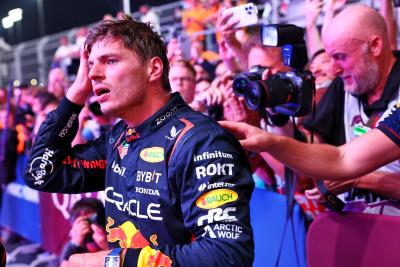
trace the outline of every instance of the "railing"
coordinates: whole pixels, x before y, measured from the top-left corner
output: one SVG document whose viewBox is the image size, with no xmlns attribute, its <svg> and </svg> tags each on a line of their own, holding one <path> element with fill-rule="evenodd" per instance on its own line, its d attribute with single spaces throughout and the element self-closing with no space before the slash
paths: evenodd
<svg viewBox="0 0 400 267">
<path fill-rule="evenodd" d="M 79 28 L 74 28 L 69 30 L 50 35 L 34 40 L 15 45 L 11 51 L 5 52 L 0 50 L 0 87 L 5 86 L 9 80 L 19 80 L 22 82 L 27 83 L 33 78 L 37 79 L 40 83 L 47 84 L 47 75 L 51 66 L 53 56 L 59 45 L 59 38 L 64 35 L 73 41 L 76 32 Z M 289 6 L 288 14 L 284 17 L 280 17 L 277 10 L 279 0 L 271 0 L 271 13 L 266 22 L 273 23 L 277 23 L 282 22 L 295 24 L 299 26 L 304 26 L 304 1 L 292 1 Z M 169 4 L 153 7 L 154 11 L 159 15 L 160 19 L 161 33 L 167 41 L 172 37 L 173 29 L 178 30 L 182 29 L 181 24 L 174 21 L 174 9 L 183 4 L 180 0 Z M 138 19 L 140 16 L 139 11 L 132 14 L 133 18 Z M 204 34 L 214 34 L 214 29 L 205 31 Z M 264 6 L 259 4 L 259 10 L 263 10 Z"/>
</svg>

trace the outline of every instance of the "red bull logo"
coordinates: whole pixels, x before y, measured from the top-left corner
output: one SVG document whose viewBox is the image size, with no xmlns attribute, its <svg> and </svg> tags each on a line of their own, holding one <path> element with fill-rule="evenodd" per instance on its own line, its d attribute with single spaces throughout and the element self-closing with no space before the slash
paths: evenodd
<svg viewBox="0 0 400 267">
<path fill-rule="evenodd" d="M 128 221 L 124 222 L 122 225 L 112 228 L 111 227 L 115 223 L 112 218 L 108 217 L 107 220 L 106 230 L 107 232 L 107 240 L 110 242 L 115 242 L 119 241 L 119 246 L 122 248 L 143 248 L 149 245 L 149 243 L 143 236 L 139 230 L 135 226 L 132 222 Z"/>
</svg>

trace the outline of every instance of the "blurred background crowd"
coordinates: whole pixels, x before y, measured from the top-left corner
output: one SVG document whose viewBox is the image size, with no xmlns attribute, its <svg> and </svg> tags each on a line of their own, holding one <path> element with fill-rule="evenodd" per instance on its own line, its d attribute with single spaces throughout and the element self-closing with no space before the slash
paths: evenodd
<svg viewBox="0 0 400 267">
<path fill-rule="evenodd" d="M 230 17 L 220 11 L 228 8 L 251 2 L 257 5 L 259 21 L 265 24 L 282 22 L 296 24 L 305 28 L 305 37 L 308 54 L 308 62 L 305 66 L 315 77 L 317 103 L 323 98 L 330 85 L 341 73 L 340 67 L 332 63 L 330 56 L 325 50 L 321 37 L 325 30 L 332 30 L 328 25 L 337 12 L 355 1 L 337 0 L 281 0 L 276 1 L 186 0 L 158 6 L 141 5 L 133 15 L 138 20 L 151 23 L 156 31 L 163 35 L 167 43 L 170 63 L 170 82 L 173 91 L 178 91 L 192 108 L 215 119 L 245 122 L 275 133 L 293 136 L 293 123 L 298 126 L 306 140 L 311 138 L 310 132 L 316 129 L 315 140 L 340 146 L 345 141 L 329 140 L 323 130 L 310 123 L 313 118 L 308 117 L 291 121 L 287 117 L 280 118 L 271 110 L 264 112 L 249 109 L 243 98 L 236 95 L 232 87 L 236 74 L 250 72 L 257 73 L 260 79 L 281 72 L 288 72 L 292 68 L 283 63 L 281 47 L 266 47 L 260 43 L 259 31 L 253 27 L 237 28 L 228 21 Z M 98 228 L 103 228 L 105 223 L 91 217 L 99 212 L 92 202 L 83 213 L 77 208 L 83 195 L 68 198 L 66 206 L 61 209 L 67 197 L 57 194 L 33 197 L 37 206 L 39 202 L 50 203 L 67 223 L 55 243 L 50 241 L 40 233 L 32 234 L 19 230 L 27 226 L 19 227 L 21 218 L 8 211 L 6 205 L 12 203 L 14 197 L 28 200 L 32 192 L 26 193 L 22 187 L 14 188 L 21 175 L 21 168 L 41 123 L 49 112 L 56 107 L 75 78 L 79 62 L 79 53 L 87 33 L 94 24 L 56 34 L 59 43 L 51 49 L 52 55 L 50 60 L 39 58 L 41 64 L 37 79 L 23 72 L 26 49 L 32 47 L 30 43 L 4 47 L 1 55 L 0 74 L 0 180 L 2 192 L 1 222 L 3 229 L 2 239 L 9 253 L 9 264 L 22 264 L 18 254 L 27 253 L 23 263 L 27 266 L 59 266 L 68 254 L 104 248 L 104 234 Z M 382 189 L 379 183 L 375 186 L 357 181 L 324 184 L 326 188 L 346 202 L 362 202 L 363 208 L 357 211 L 377 214 L 400 215 L 397 200 L 400 196 L 397 184 L 388 189 Z M 285 196 L 285 166 L 266 153 L 248 153 L 257 190 Z M 298 227 L 306 235 L 309 226 L 315 218 L 330 209 L 324 203 L 323 197 L 315 187 L 313 179 L 300 176 L 295 186 L 294 197 L 299 207 L 297 211 L 303 219 Z M 103 135 L 119 120 L 102 114 L 98 103 L 89 100 L 80 116 L 80 128 L 74 144 L 85 143 Z M 377 9 L 385 21 L 392 51 L 397 49 L 397 11 L 391 0 L 361 2 Z M 42 232 L 57 231 L 57 224 L 45 226 L 44 221 L 51 221 L 51 216 L 41 209 L 39 218 L 31 217 L 29 223 L 36 226 L 35 231 Z M 376 210 L 376 205 L 381 202 L 390 203 L 391 211 Z M 105 14 L 103 20 L 120 19 L 123 11 L 116 14 Z M 21 245 L 21 241 L 26 248 L 25 252 L 15 250 Z M 271 203 L 257 203 L 260 206 L 275 205 Z M 102 199 L 101 192 L 93 196 Z M 300 266 L 305 266 L 304 254 Z M 30 258 L 41 254 L 42 258 Z M 278 252 L 279 239 L 275 246 Z M 167 13 L 170 19 L 165 23 Z M 94 236 L 88 239 L 87 234 Z M 278 201 L 286 201 L 284 197 Z M 41 200 L 47 197 L 47 202 Z"/>
</svg>

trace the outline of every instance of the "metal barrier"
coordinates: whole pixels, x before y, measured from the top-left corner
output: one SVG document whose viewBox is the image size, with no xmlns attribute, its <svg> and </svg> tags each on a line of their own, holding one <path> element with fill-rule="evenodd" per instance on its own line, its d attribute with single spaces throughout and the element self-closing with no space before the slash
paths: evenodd
<svg viewBox="0 0 400 267">
<path fill-rule="evenodd" d="M 42 84 L 46 84 L 48 72 L 49 72 L 54 54 L 59 45 L 59 40 L 61 36 L 67 36 L 72 42 L 78 29 L 77 27 L 69 30 L 50 35 L 45 36 L 41 38 L 21 43 L 12 47 L 12 51 L 0 51 L 0 87 L 6 86 L 9 80 L 18 80 L 24 83 L 29 83 L 31 79 L 35 78 Z M 168 36 L 170 27 L 174 25 L 175 22 L 173 16 L 174 9 L 182 4 L 180 1 L 159 6 L 153 8 L 156 13 L 160 16 L 161 32 L 163 35 Z M 133 18 L 138 19 L 140 16 L 139 11 L 132 14 Z M 88 25 L 88 28 L 96 24 Z"/>
</svg>

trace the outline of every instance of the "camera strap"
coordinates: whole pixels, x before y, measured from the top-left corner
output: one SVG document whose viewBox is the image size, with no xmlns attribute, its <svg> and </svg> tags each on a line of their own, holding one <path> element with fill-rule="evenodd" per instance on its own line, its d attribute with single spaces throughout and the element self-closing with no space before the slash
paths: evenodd
<svg viewBox="0 0 400 267">
<path fill-rule="evenodd" d="M 282 252 L 284 242 L 289 221 L 290 225 L 292 231 L 293 241 L 295 252 L 297 266 L 299 267 L 300 265 L 297 243 L 293 218 L 293 212 L 295 201 L 295 197 L 294 199 L 296 185 L 298 178 L 298 174 L 291 169 L 285 166 L 285 184 L 286 206 L 286 217 L 281 240 L 275 265 L 275 267 L 279 266 L 280 257 Z M 295 118 L 291 116 L 293 127 L 293 137 L 297 140 L 303 142 L 307 142 L 306 138 L 297 127 L 295 122 Z"/>
</svg>

